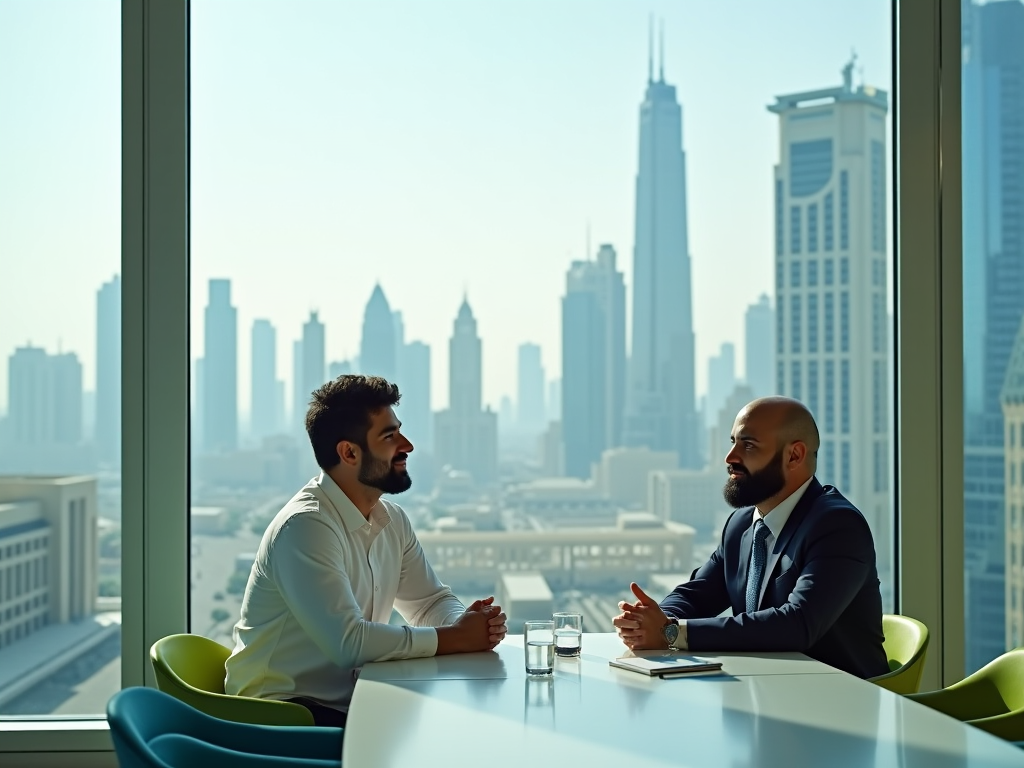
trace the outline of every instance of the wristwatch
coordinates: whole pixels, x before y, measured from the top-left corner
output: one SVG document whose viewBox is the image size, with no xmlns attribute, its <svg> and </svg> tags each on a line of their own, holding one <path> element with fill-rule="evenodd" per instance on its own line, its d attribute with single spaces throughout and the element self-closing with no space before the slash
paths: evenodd
<svg viewBox="0 0 1024 768">
<path fill-rule="evenodd" d="M 663 636 L 667 642 L 669 648 L 673 648 L 679 634 L 679 627 L 676 620 L 670 618 L 663 628 L 662 631 Z"/>
</svg>

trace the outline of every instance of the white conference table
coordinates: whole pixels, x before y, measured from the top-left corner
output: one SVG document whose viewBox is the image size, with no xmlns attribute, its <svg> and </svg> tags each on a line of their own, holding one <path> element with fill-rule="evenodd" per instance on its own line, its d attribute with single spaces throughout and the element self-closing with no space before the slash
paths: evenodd
<svg viewBox="0 0 1024 768">
<path fill-rule="evenodd" d="M 510 636 L 493 652 L 369 664 L 363 668 L 354 691 L 343 747 L 344 768 L 427 765 L 502 768 L 558 763 L 629 768 L 707 766 L 800 768 L 804 766 L 898 766 L 902 768 L 972 768 L 976 766 L 1024 766 L 1024 751 L 909 700 L 799 654 L 698 654 L 723 661 L 723 674 L 664 680 L 610 667 L 607 661 L 626 651 L 614 634 L 585 634 L 579 660 L 556 659 L 554 675 L 544 679 L 524 674 L 522 636 Z"/>
</svg>

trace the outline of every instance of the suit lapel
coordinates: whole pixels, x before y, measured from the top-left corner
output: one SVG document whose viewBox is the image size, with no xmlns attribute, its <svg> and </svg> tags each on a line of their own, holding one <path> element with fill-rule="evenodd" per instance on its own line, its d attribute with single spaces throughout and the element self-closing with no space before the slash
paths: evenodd
<svg viewBox="0 0 1024 768">
<path fill-rule="evenodd" d="M 773 549 L 773 553 L 780 554 L 784 552 L 795 532 L 799 527 L 803 519 L 819 497 L 824 493 L 823 488 L 817 479 L 813 478 L 788 519 Z M 749 551 L 747 557 L 749 558 Z"/>
</svg>

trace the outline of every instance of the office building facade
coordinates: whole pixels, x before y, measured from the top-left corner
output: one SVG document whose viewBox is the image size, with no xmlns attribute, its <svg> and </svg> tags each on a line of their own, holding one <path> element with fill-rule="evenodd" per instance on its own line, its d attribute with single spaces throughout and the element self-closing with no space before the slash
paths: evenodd
<svg viewBox="0 0 1024 768">
<path fill-rule="evenodd" d="M 882 582 L 890 587 L 891 507 L 889 490 L 888 339 L 887 327 L 886 194 L 887 93 L 866 85 L 853 86 L 852 62 L 843 69 L 843 86 L 779 96 L 769 110 L 779 118 L 779 163 L 775 166 L 776 391 L 802 401 L 816 417 L 821 437 L 817 475 L 822 482 L 834 484 L 861 509 L 872 528 Z"/>
</svg>

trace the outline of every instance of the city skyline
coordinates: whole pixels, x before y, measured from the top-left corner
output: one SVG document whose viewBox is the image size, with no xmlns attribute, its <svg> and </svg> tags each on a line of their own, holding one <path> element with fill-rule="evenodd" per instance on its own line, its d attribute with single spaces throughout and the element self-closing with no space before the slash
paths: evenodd
<svg viewBox="0 0 1024 768">
<path fill-rule="evenodd" d="M 742 3 L 735 15 L 665 4 L 570 4 L 524 4 L 515 11 L 452 4 L 431 14 L 411 5 L 382 44 L 379 78 L 402 78 L 409 99 L 400 122 L 390 105 L 382 114 L 362 106 L 378 92 L 352 63 L 370 43 L 352 39 L 351 30 L 367 24 L 395 25 L 394 3 L 372 8 L 324 8 L 323 35 L 336 22 L 344 41 L 315 39 L 294 61 L 254 61 L 238 40 L 214 49 L 203 41 L 234 20 L 217 3 L 194 9 L 192 254 L 194 335 L 209 277 L 231 277 L 243 335 L 257 317 L 271 320 L 279 336 L 277 379 L 291 380 L 290 347 L 313 308 L 327 327 L 327 360 L 348 360 L 358 353 L 358 325 L 366 294 L 379 278 L 393 304 L 404 309 L 407 336 L 433 349 L 433 408 L 444 407 L 448 311 L 467 290 L 485 339 L 484 400 L 497 407 L 502 395 L 514 395 L 518 344 L 539 343 L 549 379 L 560 378 L 557 298 L 566 268 L 585 255 L 587 221 L 594 241 L 615 246 L 627 284 L 632 286 L 633 200 L 637 138 L 636 113 L 646 77 L 648 17 L 664 17 L 666 63 L 685 109 L 696 352 L 696 393 L 704 393 L 706 362 L 725 340 L 735 342 L 742 367 L 742 319 L 730 307 L 751 304 L 770 284 L 771 176 L 778 134 L 763 108 L 777 93 L 839 81 L 839 68 L 855 44 L 864 79 L 885 89 L 890 80 L 889 7 L 881 3 L 851 12 L 801 1 L 777 9 Z M 38 174 L 48 168 L 31 135 L 11 134 L 6 146 L 19 146 L 34 163 L 10 157 L 11 189 L 32 193 L 9 199 L 0 247 L 15 253 L 76 252 L 67 284 L 98 285 L 117 272 L 117 125 L 86 123 L 84 136 L 113 133 L 109 153 L 75 161 L 97 182 L 110 182 L 111 211 L 90 210 L 90 227 L 109 219 L 111 232 L 66 246 L 44 227 L 25 228 L 38 186 L 65 194 L 66 184 Z M 29 340 L 52 351 L 58 346 L 79 351 L 87 391 L 95 380 L 92 336 L 60 319 L 87 312 L 88 300 L 55 285 L 55 298 L 64 309 L 51 318 L 28 297 L 1 291 L 0 357 Z M 245 113 L 269 126 L 283 139 L 263 148 L 262 181 L 240 164 L 250 145 L 236 119 Z M 307 13 L 303 6 L 282 15 L 255 11 L 245 22 L 257 41 L 270 34 L 295 35 Z M 405 190 L 392 202 L 405 227 L 383 227 L 378 216 L 362 223 L 344 211 L 366 211 L 383 187 Z M 798 54 L 763 38 L 762 29 L 773 24 L 816 29 Z M 27 88 L 54 90 L 58 77 L 44 54 L 13 48 L 31 64 Z M 524 63 L 490 30 L 500 27 L 538 37 L 537 56 Z M 89 94 L 109 86 L 114 115 L 120 81 L 115 55 L 105 71 L 90 70 Z M 427 57 L 429 70 L 419 71 L 423 29 L 438 29 L 437 44 L 467 53 Z M 381 140 L 396 150 L 392 161 L 374 151 L 362 160 L 342 148 L 365 145 L 382 120 Z M 483 112 L 450 100 L 487 82 L 496 87 Z M 311 107 L 322 110 L 301 124 L 310 133 L 297 146 L 282 115 Z M 490 193 L 478 203 L 463 193 L 476 167 Z M 552 297 L 526 313 L 509 300 L 532 292 Z M 344 110 L 310 97 L 313 92 L 346 93 Z M 28 260 L 26 279 L 45 279 L 46 259 Z M 244 412 L 250 400 L 249 375 L 240 375 L 239 398 Z M 386 125 L 407 124 L 411 113 L 426 121 L 399 135 Z M 290 106 L 263 121 L 268 96 Z M 76 197 L 95 203 L 107 198 L 100 186 Z M 340 186 L 338 194 L 320 195 L 326 173 Z M 458 220 L 439 213 L 434 201 L 459 208 Z M 239 370 L 249 372 L 248 344 L 240 345 Z M 351 184 L 368 191 L 364 204 L 350 198 Z M 735 41 L 726 51 L 709 44 L 716 35 Z M 241 78 L 250 85 L 225 90 L 225 77 Z M 460 126 L 455 144 L 440 133 L 450 125 Z M 6 403 L 6 373 L 0 370 L 0 403 Z M 331 147 L 315 161 L 305 147 Z M 268 82 L 258 77 L 269 65 L 279 73 Z M 202 337 L 193 336 L 193 356 L 202 356 Z M 470 52 L 477 61 L 471 74 L 462 65 Z M 365 175 L 371 162 L 380 174 L 376 183 Z M 300 183 L 298 175 L 316 167 L 324 169 Z M 361 127 L 350 125 L 349 110 L 359 112 Z M 298 90 L 290 97 L 279 90 L 294 81 Z M 269 191 L 288 189 L 294 204 Z M 772 59 L 772 67 L 756 66 L 758 57 Z M 446 157 L 443 169 L 428 158 Z M 377 241 L 365 240 L 371 224 Z M 257 95 L 257 82 L 271 90 Z"/>
</svg>

